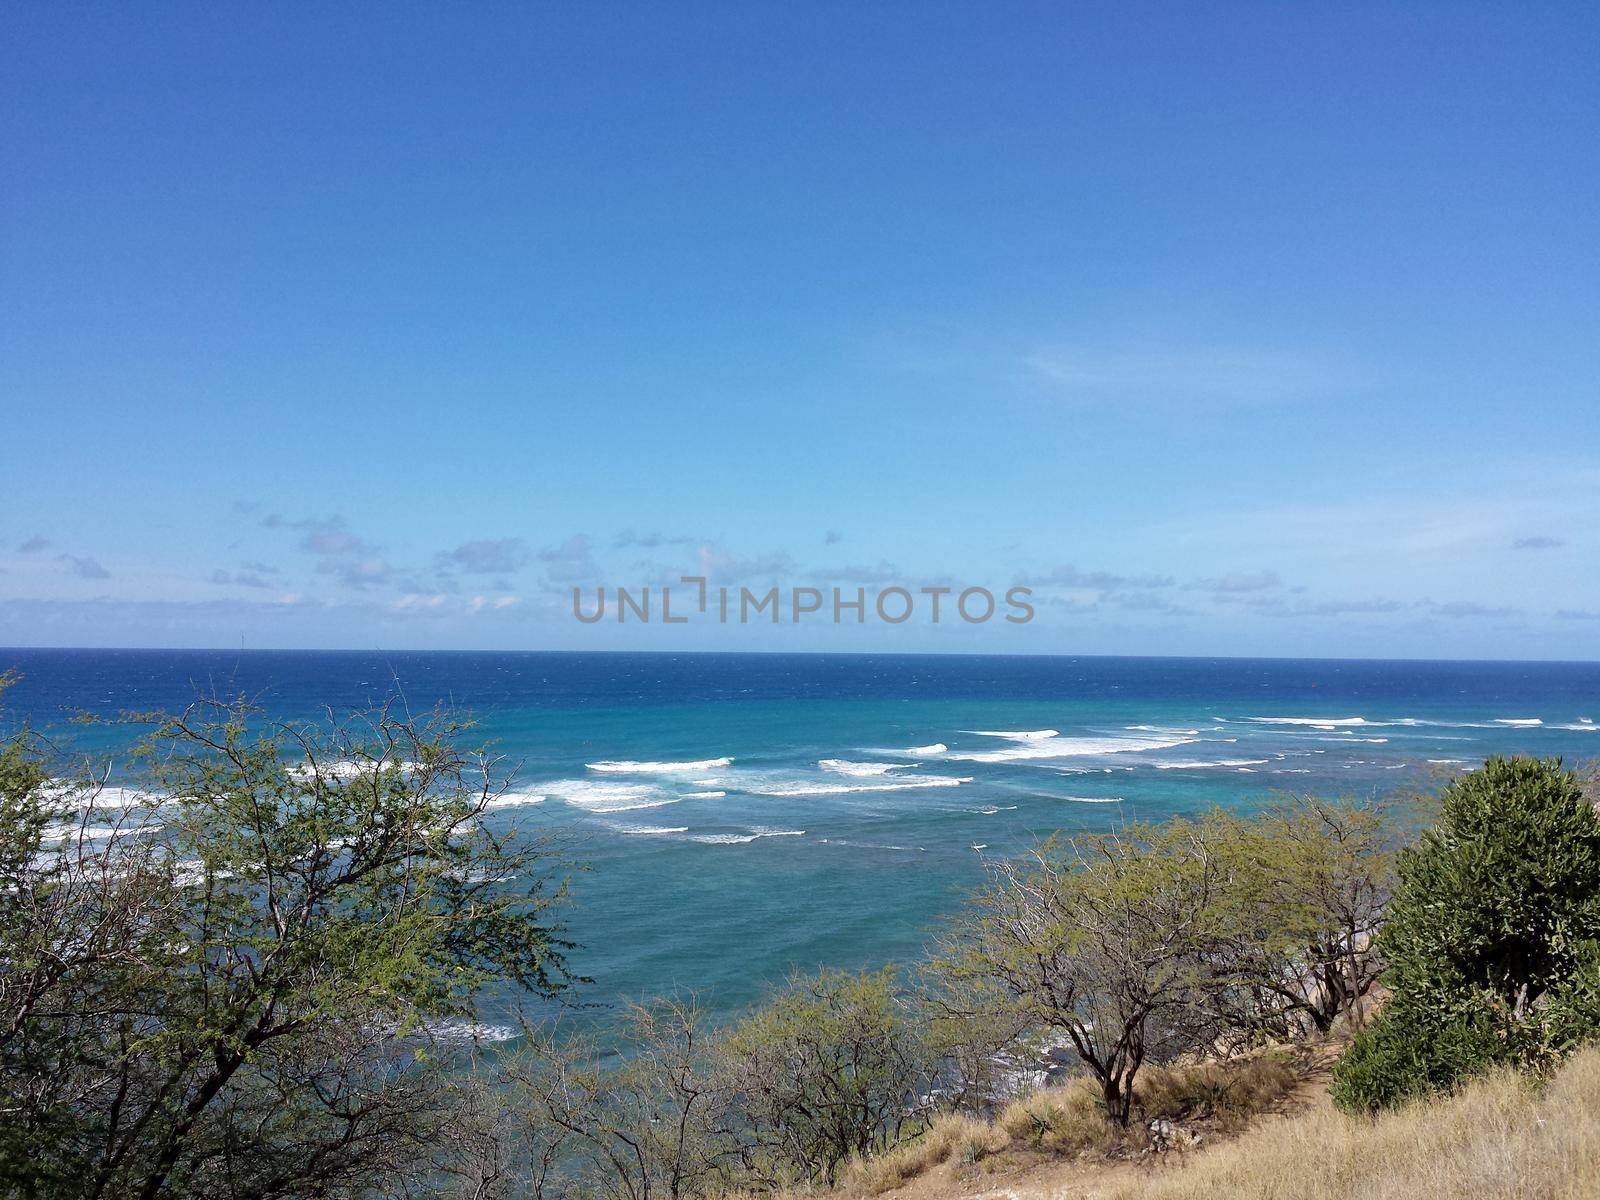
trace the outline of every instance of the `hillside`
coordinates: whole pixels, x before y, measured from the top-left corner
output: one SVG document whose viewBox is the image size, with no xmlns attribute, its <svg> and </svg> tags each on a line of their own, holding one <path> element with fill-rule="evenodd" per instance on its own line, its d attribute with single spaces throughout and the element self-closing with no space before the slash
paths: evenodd
<svg viewBox="0 0 1600 1200">
<path fill-rule="evenodd" d="M 1351 1119 L 1333 1109 L 1319 1071 L 1236 1138 L 1219 1138 L 1196 1149 L 1109 1163 L 1090 1156 L 1025 1161 L 1006 1149 L 964 1164 L 959 1155 L 884 1195 L 895 1200 L 1275 1200 L 1292 1195 L 1298 1200 L 1529 1200 L 1592 1200 L 1600 1185 L 1600 1047 L 1574 1056 L 1542 1090 L 1511 1072 L 1479 1079 L 1452 1097 L 1407 1106 L 1373 1120 Z"/>
</svg>

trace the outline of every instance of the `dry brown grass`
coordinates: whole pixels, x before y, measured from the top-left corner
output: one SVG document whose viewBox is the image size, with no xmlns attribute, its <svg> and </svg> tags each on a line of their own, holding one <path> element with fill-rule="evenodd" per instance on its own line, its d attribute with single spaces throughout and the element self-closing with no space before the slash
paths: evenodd
<svg viewBox="0 0 1600 1200">
<path fill-rule="evenodd" d="M 1277 1200 L 1288 1195 L 1300 1200 L 1415 1200 L 1593 1200 L 1600 1192 L 1600 1048 L 1575 1056 L 1541 1092 L 1514 1075 L 1495 1076 L 1474 1083 L 1453 1098 L 1418 1103 L 1370 1121 L 1347 1118 L 1328 1107 L 1263 1125 L 1230 1143 L 1199 1154 L 1184 1165 L 1098 1193 L 1108 1200 Z"/>
<path fill-rule="evenodd" d="M 947 1161 L 970 1162 L 1003 1148 L 1007 1139 L 987 1122 L 957 1114 L 943 1114 L 933 1119 L 928 1129 L 917 1139 L 903 1143 L 883 1154 L 867 1159 L 854 1160 L 848 1165 L 841 1189 L 855 1194 L 876 1195 L 896 1188 Z"/>
<path fill-rule="evenodd" d="M 970 1164 L 1010 1151 L 1011 1157 L 1028 1163 L 1036 1157 L 1134 1157 L 1149 1144 L 1144 1122 L 1156 1116 L 1216 1130 L 1231 1130 L 1271 1105 L 1297 1084 L 1302 1076 L 1287 1056 L 1267 1053 L 1250 1059 L 1148 1070 L 1141 1074 L 1135 1105 L 1136 1118 L 1128 1130 L 1117 1129 L 1106 1121 L 1096 1089 L 1086 1078 L 1035 1092 L 1008 1104 L 991 1123 L 956 1114 L 937 1116 L 923 1134 L 881 1155 L 849 1163 L 839 1189 L 849 1194 L 875 1196 L 901 1187 L 945 1163 Z"/>
</svg>

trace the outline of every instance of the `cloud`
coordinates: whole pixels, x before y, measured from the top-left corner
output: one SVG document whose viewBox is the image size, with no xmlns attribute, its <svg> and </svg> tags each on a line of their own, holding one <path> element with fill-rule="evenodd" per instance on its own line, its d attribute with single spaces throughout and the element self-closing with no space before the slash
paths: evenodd
<svg viewBox="0 0 1600 1200">
<path fill-rule="evenodd" d="M 290 521 L 277 514 L 270 514 L 261 521 L 263 526 L 269 528 L 285 528 L 300 531 L 303 535 L 298 545 L 300 549 L 323 556 L 334 557 L 369 554 L 373 549 L 370 544 L 347 529 L 342 518 L 336 515 L 325 519 L 305 519 Z"/>
<path fill-rule="evenodd" d="M 450 551 L 439 556 L 442 563 L 459 568 L 468 573 L 502 574 L 516 571 L 531 560 L 531 552 L 523 539 L 519 538 L 483 539 L 467 542 Z"/>
<path fill-rule="evenodd" d="M 1435 615 L 1453 619 L 1498 618 L 1520 615 L 1521 610 L 1513 607 L 1503 606 L 1493 607 L 1474 602 L 1455 601 L 1444 603 L 1424 602 L 1426 608 Z"/>
<path fill-rule="evenodd" d="M 1253 573 L 1233 574 L 1215 578 L 1197 580 L 1185 585 L 1188 589 L 1233 594 L 1256 592 L 1283 587 L 1282 580 L 1275 572 L 1262 571 Z"/>
<path fill-rule="evenodd" d="M 698 545 L 710 539 L 683 535 L 670 537 L 658 532 L 640 534 L 633 531 L 624 531 L 613 540 L 612 547 L 617 549 L 630 548 L 640 548 L 651 549 L 670 546 Z"/>
<path fill-rule="evenodd" d="M 393 566 L 383 557 L 358 558 L 340 557 L 329 557 L 320 561 L 315 568 L 318 574 L 336 578 L 349 587 L 360 589 L 388 582 L 393 574 Z"/>
<path fill-rule="evenodd" d="M 1562 620 L 1585 621 L 1600 621 L 1600 611 L 1590 610 L 1560 609 L 1555 612 L 1556 619 Z"/>
<path fill-rule="evenodd" d="M 19 552 L 25 554 L 31 554 L 41 552 L 49 548 L 52 544 L 49 540 L 40 535 L 33 535 L 20 544 L 18 548 Z"/>
<path fill-rule="evenodd" d="M 829 546 L 837 544 L 841 542 L 844 536 L 841 532 L 834 530 L 827 530 L 824 536 L 823 544 Z"/>
<path fill-rule="evenodd" d="M 1291 601 L 1280 597 L 1261 597 L 1248 602 L 1249 607 L 1262 616 L 1294 618 L 1305 617 L 1391 614 L 1405 611 L 1410 605 L 1402 601 L 1384 598 L 1364 599 L 1337 599 L 1318 601 L 1299 599 Z"/>
<path fill-rule="evenodd" d="M 1547 536 L 1537 535 L 1535 536 L 1519 537 L 1513 541 L 1512 548 L 1518 550 L 1535 550 L 1556 548 L 1566 545 L 1563 539 Z"/>
<path fill-rule="evenodd" d="M 1331 395 L 1350 386 L 1348 375 L 1303 354 L 1236 346 L 1152 346 L 1112 350 L 1096 347 L 1050 347 L 1023 355 L 1022 366 L 1065 398 L 1082 403 L 1168 403 L 1203 404 L 1218 407 L 1265 405 Z"/>
<path fill-rule="evenodd" d="M 269 588 L 275 586 L 260 574 L 252 571 L 242 571 L 234 573 L 221 569 L 216 569 L 210 577 L 211 582 L 221 585 L 233 585 L 257 588 Z"/>
<path fill-rule="evenodd" d="M 577 533 L 558 546 L 546 548 L 538 553 L 539 560 L 545 564 L 549 579 L 556 583 L 592 580 L 600 574 L 600 569 L 593 557 L 593 543 L 587 535 Z"/>
<path fill-rule="evenodd" d="M 81 578 L 90 579 L 105 579 L 110 578 L 110 573 L 93 558 L 64 554 L 58 555 L 58 561 L 68 565 L 74 574 Z"/>
<path fill-rule="evenodd" d="M 1155 575 L 1135 576 L 1124 576 L 1102 571 L 1083 572 L 1069 563 L 1040 574 L 1020 574 L 1016 582 L 1023 586 L 1047 588 L 1052 587 L 1088 589 L 1107 592 L 1130 588 L 1148 589 L 1170 587 L 1176 582 L 1172 577 Z"/>
</svg>

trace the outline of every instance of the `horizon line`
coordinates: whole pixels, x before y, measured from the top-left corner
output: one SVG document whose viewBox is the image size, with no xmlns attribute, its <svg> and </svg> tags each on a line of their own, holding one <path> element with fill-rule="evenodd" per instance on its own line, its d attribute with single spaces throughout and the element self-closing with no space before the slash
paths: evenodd
<svg viewBox="0 0 1600 1200">
<path fill-rule="evenodd" d="M 1547 665 L 1600 666 L 1600 659 L 1307 656 L 1220 654 L 1170 654 L 1039 652 L 808 650 L 610 649 L 513 649 L 338 647 L 194 647 L 97 645 L 93 646 L 0 646 L 0 655 L 15 652 L 56 652 L 60 653 L 105 652 L 220 654 L 390 654 L 645 655 L 684 655 L 742 657 L 804 656 L 809 657 L 1082 659 L 1131 659 L 1155 661 L 1306 662 L 1311 663 L 1442 663 L 1474 665 Z"/>
</svg>

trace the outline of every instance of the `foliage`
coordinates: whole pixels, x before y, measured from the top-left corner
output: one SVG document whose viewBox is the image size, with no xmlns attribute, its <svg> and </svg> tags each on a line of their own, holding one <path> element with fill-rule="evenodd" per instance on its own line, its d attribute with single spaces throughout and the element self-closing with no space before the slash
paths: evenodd
<svg viewBox="0 0 1600 1200">
<path fill-rule="evenodd" d="M 1600 817 L 1560 762 L 1496 758 L 1448 787 L 1441 798 L 1439 823 L 1399 857 L 1399 879 L 1378 944 L 1390 963 L 1385 978 L 1395 997 L 1375 1026 L 1352 1046 L 1335 1071 L 1335 1096 L 1351 1111 L 1369 1111 L 1426 1091 L 1442 1089 L 1501 1062 L 1540 1065 L 1577 1042 L 1600 1021 L 1594 976 L 1595 942 L 1600 936 Z"/>
<path fill-rule="evenodd" d="M 103 776 L 56 783 L 26 745 L 0 754 L 4 887 L 0 942 L 0 1067 L 7 1102 L 0 1116 L 0 1186 L 31 1195 L 253 1197 L 351 1194 L 412 1173 L 445 1119 L 439 1047 L 453 1025 L 468 1027 L 483 986 L 505 979 L 546 995 L 565 986 L 564 941 L 552 917 L 563 890 L 550 880 L 548 847 L 498 838 L 478 820 L 497 794 L 493 760 L 457 749 L 461 727 L 440 718 L 419 724 L 382 711 L 348 723 L 268 724 L 243 706 L 205 704 L 161 721 L 140 755 L 140 791 L 107 789 Z"/>
<path fill-rule="evenodd" d="M 928 1043 L 896 989 L 893 970 L 856 974 L 829 971 L 791 979 L 770 1002 L 728 1031 L 718 1046 L 719 1073 L 728 1094 L 733 1124 L 746 1134 L 739 1147 L 741 1169 L 753 1179 L 771 1185 L 787 1178 L 832 1184 L 846 1159 L 879 1151 L 896 1142 L 908 1128 L 920 1128 L 936 1065 Z"/>
<path fill-rule="evenodd" d="M 1027 864 L 996 863 L 990 885 L 948 931 L 937 968 L 961 996 L 1004 1016 L 1020 1012 L 1035 1024 L 1062 1030 L 1100 1087 L 1106 1114 L 1119 1125 L 1129 1120 L 1135 1075 L 1146 1060 L 1160 1062 L 1213 1041 L 1218 1031 L 1214 1000 L 1223 968 L 1214 953 L 1228 908 L 1223 859 L 1207 851 L 1200 828 L 1178 819 L 1162 825 L 1135 825 L 1119 834 L 1097 834 L 1046 843 Z"/>
</svg>

